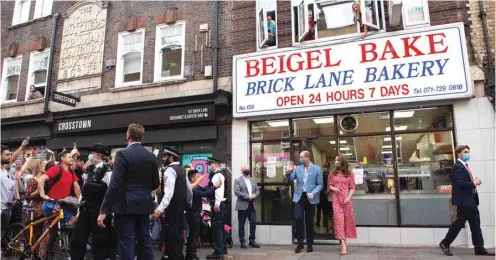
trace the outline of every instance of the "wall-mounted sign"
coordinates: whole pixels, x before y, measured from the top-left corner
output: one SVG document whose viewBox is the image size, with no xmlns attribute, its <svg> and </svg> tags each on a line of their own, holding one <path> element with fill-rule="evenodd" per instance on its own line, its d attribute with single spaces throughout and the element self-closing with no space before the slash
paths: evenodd
<svg viewBox="0 0 496 260">
<path fill-rule="evenodd" d="M 234 117 L 246 117 L 273 114 L 367 106 L 446 99 L 467 98 L 472 96 L 470 75 L 463 24 L 459 23 L 418 29 L 372 35 L 363 40 L 315 45 L 304 47 L 280 49 L 269 52 L 259 52 L 233 57 L 233 84 L 234 100 L 233 105 Z"/>
<path fill-rule="evenodd" d="M 79 97 L 75 97 L 71 95 L 66 94 L 59 92 L 54 91 L 52 97 L 52 101 L 62 104 L 70 106 L 75 107 L 78 101 L 79 103 L 80 99 Z"/>
<path fill-rule="evenodd" d="M 65 16 L 59 65 L 58 80 L 64 80 L 103 73 L 102 72 L 103 64 L 103 56 L 105 37 L 105 33 L 107 14 L 107 6 L 100 1 L 81 1 L 74 4 Z"/>
<path fill-rule="evenodd" d="M 112 129 L 127 128 L 129 124 L 134 123 L 145 125 L 143 126 L 154 125 L 184 123 L 215 120 L 215 107 L 213 103 L 209 104 L 206 104 L 187 106 L 166 108 L 150 110 L 135 111 L 112 114 L 100 115 L 90 117 L 70 119 L 58 120 L 55 123 L 54 133 L 63 133 Z"/>
</svg>

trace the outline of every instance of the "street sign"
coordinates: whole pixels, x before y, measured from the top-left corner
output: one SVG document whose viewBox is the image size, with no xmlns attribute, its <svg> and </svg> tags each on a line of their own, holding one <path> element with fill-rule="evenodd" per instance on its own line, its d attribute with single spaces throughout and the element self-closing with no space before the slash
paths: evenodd
<svg viewBox="0 0 496 260">
<path fill-rule="evenodd" d="M 71 95 L 66 94 L 59 92 L 54 91 L 52 101 L 62 104 L 74 107 L 76 106 L 76 103 L 80 101 L 80 99 L 79 97 L 75 97 Z"/>
</svg>

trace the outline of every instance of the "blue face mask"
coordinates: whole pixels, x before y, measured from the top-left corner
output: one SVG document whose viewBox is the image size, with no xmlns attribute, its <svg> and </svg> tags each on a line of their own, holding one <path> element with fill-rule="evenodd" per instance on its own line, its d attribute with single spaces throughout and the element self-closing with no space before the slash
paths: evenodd
<svg viewBox="0 0 496 260">
<path fill-rule="evenodd" d="M 248 170 L 244 170 L 243 173 L 245 175 L 250 175 L 250 171 Z"/>
<path fill-rule="evenodd" d="M 89 154 L 91 155 L 88 155 L 88 160 L 92 165 L 95 161 L 93 154 Z"/>
<path fill-rule="evenodd" d="M 469 161 L 470 159 L 470 154 L 468 153 L 464 154 L 463 154 L 461 159 L 465 162 Z"/>
<path fill-rule="evenodd" d="M 300 159 L 299 162 L 300 165 L 304 165 L 305 164 L 305 160 L 304 159 Z"/>
</svg>

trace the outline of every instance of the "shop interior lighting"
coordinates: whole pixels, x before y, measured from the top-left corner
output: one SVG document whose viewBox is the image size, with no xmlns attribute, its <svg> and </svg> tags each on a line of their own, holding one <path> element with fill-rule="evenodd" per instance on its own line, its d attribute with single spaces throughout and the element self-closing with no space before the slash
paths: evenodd
<svg viewBox="0 0 496 260">
<path fill-rule="evenodd" d="M 342 155 L 346 156 L 352 156 L 354 154 L 350 153 L 346 153 Z"/>
<path fill-rule="evenodd" d="M 313 120 L 315 124 L 327 124 L 334 123 L 334 119 L 333 117 L 329 117 L 325 118 L 326 117 L 322 118 L 314 118 Z"/>
<path fill-rule="evenodd" d="M 384 137 L 384 141 L 391 141 L 391 138 L 390 137 L 386 137 L 385 139 Z M 402 137 L 396 137 L 397 142 L 398 141 L 401 141 L 402 139 Z"/>
<path fill-rule="evenodd" d="M 395 131 L 402 131 L 406 130 L 408 126 L 404 125 L 402 126 L 395 126 Z M 386 131 L 389 131 L 387 132 L 391 131 L 391 128 L 390 127 L 386 127 Z"/>
<path fill-rule="evenodd" d="M 383 151 L 382 154 L 392 154 L 392 151 Z"/>
<path fill-rule="evenodd" d="M 411 110 L 412 111 L 395 111 L 394 114 L 394 118 L 410 118 L 414 116 L 415 111 Z M 383 113 L 380 117 L 379 119 L 389 119 L 389 113 Z"/>
<path fill-rule="evenodd" d="M 340 149 L 340 150 L 344 151 L 348 151 L 351 149 L 348 147 L 343 147 L 341 148 Z"/>
<path fill-rule="evenodd" d="M 346 144 L 348 142 L 345 140 L 340 140 L 340 144 Z"/>
<path fill-rule="evenodd" d="M 289 122 L 285 120 L 283 121 L 267 121 L 268 124 L 272 127 L 282 127 L 289 126 Z"/>
<path fill-rule="evenodd" d="M 384 150 L 384 148 L 388 148 L 392 149 L 392 145 L 384 145 L 382 146 Z"/>
<path fill-rule="evenodd" d="M 331 145 L 332 143 L 333 145 L 337 143 L 334 141 L 329 141 Z"/>
</svg>

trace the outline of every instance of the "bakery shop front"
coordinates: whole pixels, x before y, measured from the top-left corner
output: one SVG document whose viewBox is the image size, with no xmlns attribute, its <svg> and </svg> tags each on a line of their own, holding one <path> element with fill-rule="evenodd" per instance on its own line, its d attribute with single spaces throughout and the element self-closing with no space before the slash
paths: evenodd
<svg viewBox="0 0 496 260">
<path fill-rule="evenodd" d="M 294 183 L 288 183 L 284 172 L 291 161 L 297 162 L 301 151 L 309 151 L 315 164 L 323 168 L 328 162 L 330 171 L 334 170 L 334 159 L 339 154 L 345 155 L 355 174 L 357 190 L 353 198 L 353 204 L 359 239 L 367 235 L 369 244 L 394 244 L 396 241 L 380 240 L 370 242 L 369 232 L 388 234 L 395 231 L 406 241 L 420 232 L 443 233 L 455 217 L 451 204 L 450 170 L 455 161 L 454 152 L 456 137 L 454 120 L 456 103 L 472 98 L 472 90 L 463 23 L 441 26 L 433 26 L 428 29 L 403 31 L 374 35 L 358 41 L 310 45 L 235 56 L 233 60 L 233 127 L 232 156 L 233 174 L 244 164 L 249 165 L 262 193 L 256 202 L 258 231 L 265 235 L 256 237 L 262 243 L 291 244 L 294 238 L 294 210 L 292 202 Z M 326 196 L 321 196 L 315 219 L 316 240 L 322 243 L 333 242 L 332 211 Z M 237 223 L 233 223 L 233 235 L 237 233 Z M 233 222 L 237 219 L 233 210 Z"/>
</svg>

